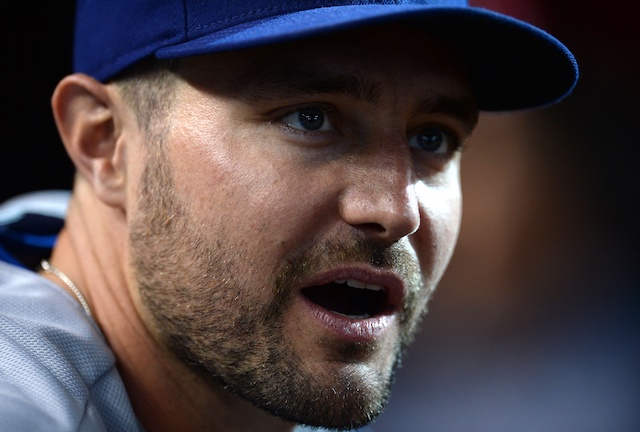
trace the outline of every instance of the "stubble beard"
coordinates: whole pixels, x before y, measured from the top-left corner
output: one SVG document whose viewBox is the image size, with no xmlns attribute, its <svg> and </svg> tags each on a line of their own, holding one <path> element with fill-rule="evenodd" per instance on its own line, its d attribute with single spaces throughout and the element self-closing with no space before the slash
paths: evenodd
<svg viewBox="0 0 640 432">
<path fill-rule="evenodd" d="M 273 282 L 253 279 L 252 274 L 266 274 L 246 263 L 252 249 L 249 244 L 233 244 L 223 228 L 218 230 L 215 242 L 197 232 L 197 227 L 173 193 L 171 172 L 161 153 L 149 161 L 143 177 L 138 217 L 132 222 L 130 239 L 132 263 L 139 287 L 141 301 L 152 318 L 158 334 L 176 356 L 212 383 L 238 395 L 275 416 L 291 422 L 346 430 L 369 423 L 382 411 L 387 401 L 395 370 L 407 345 L 412 341 L 432 290 L 425 288 L 417 265 L 407 252 L 398 247 L 384 247 L 366 238 L 354 236 L 353 240 L 329 241 L 298 253 L 274 272 Z M 356 365 L 346 367 L 346 360 L 377 350 L 373 344 L 327 344 L 327 349 L 334 349 L 334 359 L 345 358 L 345 367 L 335 369 L 329 376 L 310 371 L 296 354 L 283 329 L 283 319 L 294 296 L 293 290 L 306 275 L 321 270 L 332 262 L 366 262 L 400 271 L 410 283 L 404 311 L 399 318 L 401 333 L 397 340 L 389 367 L 375 373 L 362 374 Z M 264 289 L 271 292 L 269 301 L 260 303 L 253 294 L 261 292 L 264 300 Z"/>
</svg>

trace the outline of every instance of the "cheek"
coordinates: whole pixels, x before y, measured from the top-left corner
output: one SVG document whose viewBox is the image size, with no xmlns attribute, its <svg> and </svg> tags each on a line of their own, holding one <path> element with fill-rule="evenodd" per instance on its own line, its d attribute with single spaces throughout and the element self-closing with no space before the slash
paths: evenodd
<svg viewBox="0 0 640 432">
<path fill-rule="evenodd" d="M 436 283 L 440 279 L 450 260 L 459 234 L 461 219 L 461 206 L 462 202 L 459 182 L 453 182 L 447 186 L 429 187 L 422 184 L 419 189 L 421 221 L 421 226 L 412 242 L 417 251 L 421 266 L 424 274 L 429 276 L 431 282 Z"/>
<path fill-rule="evenodd" d="M 321 215 L 322 206 L 318 203 L 324 199 L 316 189 L 322 183 L 300 167 L 293 158 L 280 154 L 274 154 L 275 143 L 266 142 L 268 134 L 261 135 L 262 142 L 251 141 L 255 134 L 243 133 L 242 128 L 222 120 L 219 127 L 209 126 L 208 130 L 196 127 L 173 132 L 169 149 L 174 181 L 174 194 L 188 211 L 193 222 L 198 224 L 203 231 L 216 235 L 222 228 L 237 242 L 250 242 L 254 251 L 269 250 L 272 258 L 277 259 L 292 244 L 298 242 L 301 235 L 307 235 Z"/>
</svg>

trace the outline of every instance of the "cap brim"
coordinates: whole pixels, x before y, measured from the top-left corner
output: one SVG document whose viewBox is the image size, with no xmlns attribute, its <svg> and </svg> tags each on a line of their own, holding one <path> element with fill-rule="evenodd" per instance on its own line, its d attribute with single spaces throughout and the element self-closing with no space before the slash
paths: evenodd
<svg viewBox="0 0 640 432">
<path fill-rule="evenodd" d="M 401 4 L 397 5 L 358 5 L 316 8 L 258 20 L 157 50 L 155 55 L 159 58 L 174 58 L 241 49 L 282 42 L 305 37 L 362 26 L 401 21 L 420 26 L 429 34 L 448 43 L 457 50 L 468 67 L 478 105 L 481 110 L 492 111 L 517 110 L 548 105 L 558 102 L 571 92 L 578 79 L 578 68 L 574 57 L 564 45 L 547 33 L 531 25 L 507 16 L 483 9 L 466 7 L 444 7 Z"/>
</svg>

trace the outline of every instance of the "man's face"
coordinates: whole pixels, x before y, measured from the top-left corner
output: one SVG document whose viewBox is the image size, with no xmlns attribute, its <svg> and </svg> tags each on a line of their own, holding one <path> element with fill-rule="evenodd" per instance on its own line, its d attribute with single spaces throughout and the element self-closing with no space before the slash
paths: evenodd
<svg viewBox="0 0 640 432">
<path fill-rule="evenodd" d="M 131 210 L 131 256 L 141 303 L 156 338 L 217 388 L 233 392 L 273 414 L 290 421 L 330 427 L 350 427 L 369 422 L 382 409 L 399 355 L 409 342 L 452 253 L 460 221 L 459 148 L 475 124 L 476 112 L 462 67 L 450 51 L 416 31 L 394 28 L 392 33 L 373 29 L 340 34 L 272 47 L 182 60 L 180 78 L 161 143 L 151 143 L 135 209 Z"/>
</svg>

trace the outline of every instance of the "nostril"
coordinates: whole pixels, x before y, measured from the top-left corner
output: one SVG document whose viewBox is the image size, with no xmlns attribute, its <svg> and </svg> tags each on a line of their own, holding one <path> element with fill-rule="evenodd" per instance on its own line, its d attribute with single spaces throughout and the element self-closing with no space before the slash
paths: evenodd
<svg viewBox="0 0 640 432">
<path fill-rule="evenodd" d="M 420 224 L 420 219 L 419 212 L 413 212 L 408 209 L 370 208 L 366 209 L 354 207 L 345 209 L 342 216 L 343 220 L 356 229 L 374 238 L 378 238 L 379 240 L 392 243 L 416 232 Z"/>
</svg>

